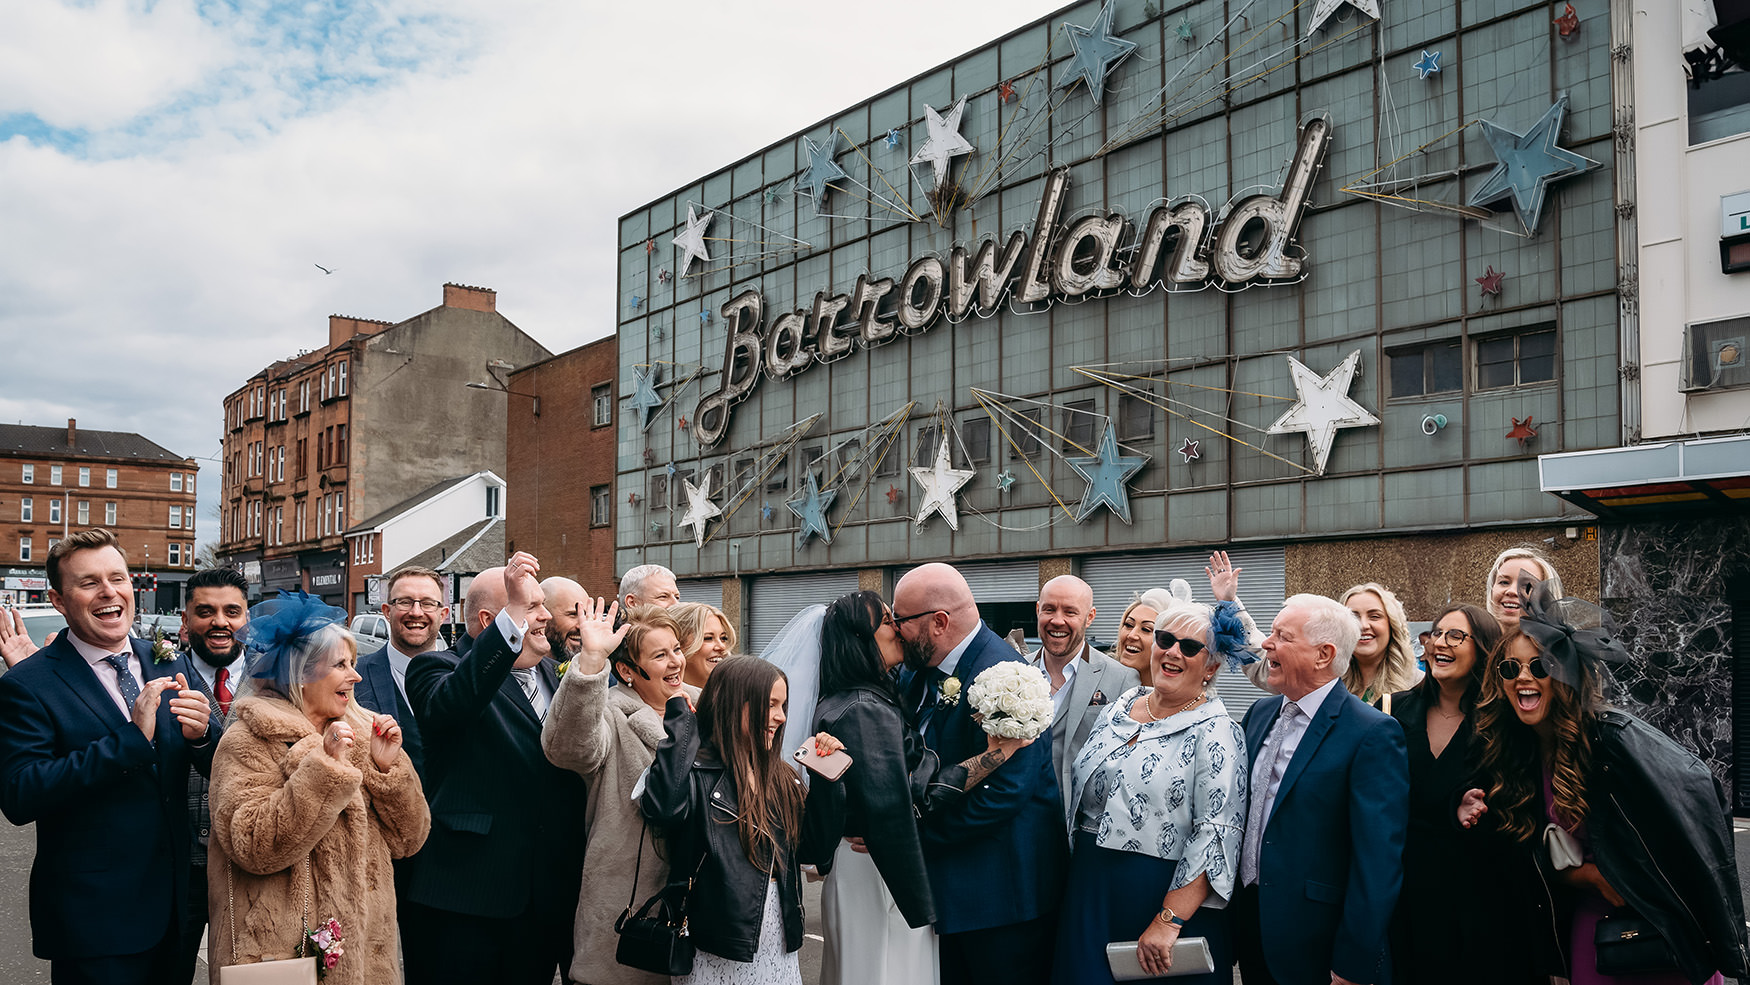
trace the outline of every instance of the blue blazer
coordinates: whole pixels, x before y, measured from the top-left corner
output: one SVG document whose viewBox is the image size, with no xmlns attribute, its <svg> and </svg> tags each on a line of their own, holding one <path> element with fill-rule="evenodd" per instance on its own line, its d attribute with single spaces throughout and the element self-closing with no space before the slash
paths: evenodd
<svg viewBox="0 0 1750 985">
<path fill-rule="evenodd" d="M 1329 982 L 1332 971 L 1353 982 L 1389 985 L 1392 980 L 1388 930 L 1401 885 L 1409 797 L 1408 762 L 1400 723 L 1349 694 L 1339 682 L 1316 711 L 1284 774 L 1260 846 L 1259 906 L 1264 958 L 1272 976 L 1284 985 Z M 1254 703 L 1242 721 L 1253 770 L 1269 768 L 1258 761 L 1258 752 L 1279 714 L 1285 699 L 1276 695 Z"/>
<path fill-rule="evenodd" d="M 215 719 L 200 746 L 188 745 L 166 699 L 157 713 L 156 740 L 151 743 L 118 707 L 65 633 L 0 677 L 0 809 L 13 824 L 36 823 L 36 854 L 31 874 L 30 907 L 34 955 L 49 960 L 71 960 L 139 954 L 152 948 L 184 925 L 190 863 L 189 768 L 208 775 L 222 726 Z M 148 641 L 130 639 L 146 680 L 182 673 L 191 680 L 197 675 L 185 656 L 154 666 Z"/>
<path fill-rule="evenodd" d="M 1028 746 L 957 801 L 922 821 L 923 848 L 935 903 L 939 932 L 958 933 L 1021 923 L 1056 911 L 1062 893 L 1068 860 L 1067 841 L 1053 762 L 1051 737 L 1048 733 Z M 937 752 L 943 765 L 955 765 L 986 750 L 987 736 L 973 719 L 969 701 L 962 700 L 951 708 L 935 711 L 924 733 L 926 744 Z M 1000 637 L 983 624 L 956 664 L 954 676 L 961 681 L 963 697 L 980 672 L 1002 661 L 1026 662 Z M 916 710 L 923 693 L 922 675 L 915 675 L 906 687 L 908 713 Z"/>
<path fill-rule="evenodd" d="M 402 728 L 403 746 L 423 784 L 425 776 L 424 750 L 417 718 L 395 683 L 387 652 L 389 646 L 385 645 L 359 658 L 356 668 L 362 678 L 354 687 L 355 703 L 373 712 L 392 715 Z"/>
</svg>

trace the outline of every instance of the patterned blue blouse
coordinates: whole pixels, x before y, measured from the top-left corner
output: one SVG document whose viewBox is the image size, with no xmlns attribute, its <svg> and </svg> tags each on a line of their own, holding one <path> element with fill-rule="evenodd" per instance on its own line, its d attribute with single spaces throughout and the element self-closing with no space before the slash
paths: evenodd
<svg viewBox="0 0 1750 985">
<path fill-rule="evenodd" d="M 1078 805 L 1076 827 L 1093 832 L 1100 847 L 1179 861 L 1170 890 L 1180 888 L 1206 873 L 1213 891 L 1208 905 L 1220 906 L 1231 898 L 1237 874 L 1246 817 L 1248 768 L 1244 733 L 1215 695 L 1198 707 L 1149 723 L 1136 722 L 1128 713 L 1133 704 L 1153 691 L 1143 685 L 1126 692 L 1097 723 L 1074 763 L 1071 798 Z"/>
</svg>

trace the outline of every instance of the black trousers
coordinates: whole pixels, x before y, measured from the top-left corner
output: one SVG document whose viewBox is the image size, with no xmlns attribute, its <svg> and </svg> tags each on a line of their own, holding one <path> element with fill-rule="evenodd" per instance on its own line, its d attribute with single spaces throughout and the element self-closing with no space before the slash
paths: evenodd
<svg viewBox="0 0 1750 985">
<path fill-rule="evenodd" d="M 1264 945 L 1260 922 L 1259 890 L 1255 886 L 1236 886 L 1230 906 L 1236 956 L 1244 985 L 1277 985 L 1268 969 L 1264 953 Z"/>
<path fill-rule="evenodd" d="M 1021 923 L 939 936 L 940 985 L 986 985 L 995 981 L 1007 985 L 1044 985 L 1050 978 L 1056 932 L 1055 913 Z"/>
<path fill-rule="evenodd" d="M 478 918 L 404 901 L 400 906 L 402 948 L 407 985 L 478 985 L 486 981 L 502 985 L 551 985 L 556 971 L 567 981 L 572 957 L 573 910 L 565 907 L 555 914 L 532 909 L 514 918 Z"/>
<path fill-rule="evenodd" d="M 193 982 L 197 959 L 200 955 L 200 945 L 209 919 L 209 890 L 207 882 L 207 868 L 205 864 L 196 864 L 191 866 L 188 903 L 185 922 L 177 948 L 177 962 L 175 966 L 175 980 L 179 983 Z"/>
<path fill-rule="evenodd" d="M 151 950 L 139 954 L 98 958 L 53 960 L 50 964 L 51 982 L 55 985 L 189 985 L 189 977 L 176 978 L 180 960 L 180 941 L 174 921 L 161 942 Z"/>
</svg>

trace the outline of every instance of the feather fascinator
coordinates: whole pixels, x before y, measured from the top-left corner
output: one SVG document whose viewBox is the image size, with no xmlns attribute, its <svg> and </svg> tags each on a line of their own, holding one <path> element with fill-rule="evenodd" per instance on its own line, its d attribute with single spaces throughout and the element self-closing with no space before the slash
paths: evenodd
<svg viewBox="0 0 1750 985">
<path fill-rule="evenodd" d="M 316 597 L 302 591 L 290 592 L 281 590 L 278 597 L 260 602 L 250 610 L 250 619 L 241 634 L 243 645 L 250 652 L 249 677 L 260 681 L 276 683 L 283 688 L 302 682 L 291 680 L 294 661 L 319 631 L 337 624 L 344 626 L 347 616 L 344 609 L 328 605 Z"/>
</svg>

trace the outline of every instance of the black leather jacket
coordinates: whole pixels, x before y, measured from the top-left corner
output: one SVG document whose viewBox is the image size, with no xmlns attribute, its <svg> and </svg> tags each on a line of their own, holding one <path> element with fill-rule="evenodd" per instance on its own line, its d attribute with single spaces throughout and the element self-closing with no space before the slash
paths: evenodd
<svg viewBox="0 0 1750 985">
<path fill-rule="evenodd" d="M 894 697 L 876 688 L 857 686 L 819 698 L 813 732 L 825 731 L 844 743 L 853 764 L 837 783 L 816 776 L 811 779 L 805 814 L 801 861 L 828 873 L 841 836 L 863 837 L 880 875 L 910 927 L 920 928 L 936 920 L 931 884 L 925 866 L 918 826 L 920 817 L 962 795 L 966 773 L 962 766 L 940 768 L 937 756 L 908 724 Z"/>
<path fill-rule="evenodd" d="M 702 750 L 696 719 L 683 695 L 668 701 L 664 722 L 666 734 L 648 771 L 640 804 L 644 817 L 665 834 L 673 874 L 697 872 L 686 906 L 689 933 L 698 948 L 735 961 L 751 962 L 757 952 L 768 882 L 776 878 L 784 920 L 785 952 L 798 951 L 804 939 L 799 867 L 793 845 L 783 844 L 771 874 L 753 866 L 740 842 L 736 785 L 711 750 Z"/>
</svg>

